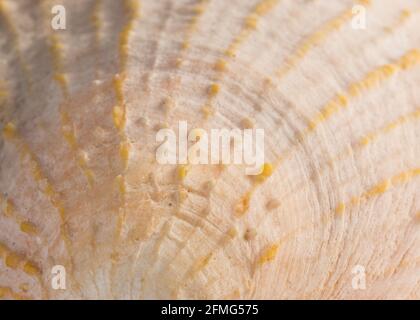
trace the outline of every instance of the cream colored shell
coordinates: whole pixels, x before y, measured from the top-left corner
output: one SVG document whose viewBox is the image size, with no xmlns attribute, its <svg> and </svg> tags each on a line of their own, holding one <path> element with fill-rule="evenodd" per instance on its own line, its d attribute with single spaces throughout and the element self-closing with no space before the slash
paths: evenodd
<svg viewBox="0 0 420 320">
<path fill-rule="evenodd" d="M 3 134 L 0 143 L 0 299 L 84 299 L 227 298 L 266 299 L 419 298 L 420 158 L 420 5 L 419 1 L 371 0 L 145 0 L 141 1 L 109 0 L 0 0 L 0 117 Z M 266 168 L 257 180 L 245 175 L 242 166 L 193 165 L 189 166 L 159 165 L 155 159 L 157 129 L 164 127 L 175 128 L 182 119 L 192 128 L 264 128 Z M 51 8 L 58 3 L 66 9 L 66 30 L 53 30 Z M 53 266 L 63 266 L 66 271 L 66 290 L 54 290 Z M 352 28 L 355 4 L 366 9 L 366 29 Z M 365 273 L 366 289 L 358 288 L 361 269 Z"/>
</svg>

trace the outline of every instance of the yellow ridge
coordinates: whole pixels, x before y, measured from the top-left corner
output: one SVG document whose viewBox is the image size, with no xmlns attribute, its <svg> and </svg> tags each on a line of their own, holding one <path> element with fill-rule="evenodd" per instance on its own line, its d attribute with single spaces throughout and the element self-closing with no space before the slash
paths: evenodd
<svg viewBox="0 0 420 320">
<path fill-rule="evenodd" d="M 262 265 L 270 262 L 274 260 L 278 252 L 279 246 L 278 244 L 272 244 L 263 250 L 259 257 L 257 261 L 257 265 Z"/>
<path fill-rule="evenodd" d="M 41 281 L 42 272 L 40 268 L 33 262 L 27 259 L 20 254 L 12 250 L 5 245 L 0 242 L 0 258 L 4 260 L 5 265 L 9 268 L 15 270 L 20 270 L 32 277 L 36 278 Z"/>
<path fill-rule="evenodd" d="M 20 150 L 22 157 L 27 157 L 30 163 L 32 176 L 35 181 L 38 185 L 41 191 L 50 201 L 53 207 L 58 211 L 61 221 L 60 227 L 61 231 L 61 236 L 66 246 L 69 256 L 71 256 L 71 242 L 68 236 L 66 228 L 66 216 L 64 208 L 59 195 L 55 190 L 49 180 L 44 174 L 39 163 L 29 147 L 19 134 L 14 124 L 9 122 L 3 129 L 3 134 L 6 139 L 14 143 Z"/>
<path fill-rule="evenodd" d="M 224 53 L 226 58 L 231 58 L 235 57 L 237 51 L 240 46 L 256 29 L 260 19 L 274 9 L 276 5 L 281 1 L 279 0 L 261 0 L 246 17 L 242 28 L 239 33 L 228 46 Z M 213 83 L 209 88 L 207 101 L 202 108 L 201 111 L 206 119 L 207 119 L 215 113 L 211 102 L 217 97 L 220 91 L 220 85 L 217 83 Z M 217 77 L 220 78 L 221 74 L 228 68 L 228 63 L 225 59 L 221 58 L 214 63 L 214 68 L 217 73 Z"/>
<path fill-rule="evenodd" d="M 190 40 L 193 34 L 196 30 L 198 24 L 199 18 L 203 15 L 205 11 L 208 6 L 209 0 L 202 0 L 193 8 L 193 13 L 194 11 L 195 15 L 191 20 L 188 26 L 187 27 L 186 36 L 181 46 L 181 54 L 187 50 L 190 46 Z M 178 58 L 176 66 L 178 68 L 181 66 L 182 62 L 182 58 Z"/>
<path fill-rule="evenodd" d="M 410 121 L 420 119 L 420 108 L 419 108 L 415 110 L 415 111 L 405 115 L 403 115 L 397 119 L 387 124 L 381 128 L 377 131 L 372 132 L 366 135 L 362 138 L 360 139 L 359 144 L 361 147 L 365 147 L 371 143 L 379 137 L 384 134 L 386 134 L 399 127 L 402 126 Z"/>
<path fill-rule="evenodd" d="M 10 17 L 7 6 L 3 0 L 0 0 L 0 16 L 5 22 L 7 28 L 8 28 L 12 38 L 12 44 L 15 48 L 17 58 L 24 74 L 24 75 L 28 81 L 30 91 L 32 88 L 32 78 L 30 72 L 30 68 L 25 60 L 22 55 L 20 41 L 18 33 L 15 28 Z M 1 96 L 1 89 L 0 91 L 0 98 Z"/>
<path fill-rule="evenodd" d="M 13 218 L 18 225 L 19 225 L 22 232 L 32 236 L 35 236 L 39 234 L 39 231 L 37 227 L 31 222 L 21 218 L 21 217 L 16 214 L 16 210 L 15 207 L 10 199 L 5 199 L 0 193 L 0 204 L 3 203 L 2 205 L 3 211 L 6 217 L 11 218 Z"/>
<path fill-rule="evenodd" d="M 338 214 L 343 214 L 346 208 L 350 208 L 360 203 L 365 200 L 382 195 L 388 191 L 392 188 L 405 183 L 411 180 L 420 175 L 420 168 L 416 168 L 397 174 L 389 179 L 385 179 L 364 192 L 358 196 L 353 197 L 346 203 L 341 203 L 336 207 L 335 212 Z"/>
<path fill-rule="evenodd" d="M 313 131 L 321 124 L 325 122 L 333 115 L 342 109 L 347 107 L 349 100 L 360 96 L 362 93 L 380 85 L 386 80 L 390 78 L 398 71 L 407 70 L 415 66 L 420 63 L 420 50 L 414 49 L 408 52 L 397 61 L 396 62 L 381 66 L 367 73 L 363 79 L 350 85 L 346 91 L 338 94 L 323 107 L 317 116 L 310 120 L 306 133 L 309 133 Z"/>
<path fill-rule="evenodd" d="M 0 299 L 9 298 L 11 298 L 15 300 L 29 300 L 30 298 L 23 295 L 15 292 L 9 287 L 0 287 Z"/>
<path fill-rule="evenodd" d="M 62 133 L 64 137 L 77 159 L 78 166 L 80 167 L 83 173 L 88 181 L 89 185 L 92 187 L 94 183 L 94 175 L 93 170 L 89 169 L 86 157 L 84 157 L 80 147 L 79 146 L 74 131 L 72 122 L 68 113 L 62 110 L 61 115 L 61 125 Z"/>
<path fill-rule="evenodd" d="M 282 77 L 288 73 L 291 70 L 300 62 L 305 58 L 310 51 L 324 41 L 329 35 L 338 30 L 352 19 L 353 15 L 352 10 L 353 6 L 346 10 L 336 17 L 322 25 L 320 28 L 304 40 L 290 57 L 286 59 L 285 63 L 276 73 L 277 77 Z M 366 6 L 370 5 L 371 1 L 365 0 L 360 0 L 355 3 L 366 5 Z"/>
</svg>

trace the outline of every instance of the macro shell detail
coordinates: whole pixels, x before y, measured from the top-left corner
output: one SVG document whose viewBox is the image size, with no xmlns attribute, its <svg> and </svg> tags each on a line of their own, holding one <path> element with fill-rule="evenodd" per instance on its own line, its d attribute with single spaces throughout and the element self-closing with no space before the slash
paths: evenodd
<svg viewBox="0 0 420 320">
<path fill-rule="evenodd" d="M 419 247 L 420 241 L 420 3 L 415 0 L 117 0 L 0 0 L 0 263 L 0 299 L 420 299 Z M 156 161 L 156 133 L 163 128 L 177 130 L 180 121 L 188 122 L 188 129 L 264 129 L 264 162 L 258 175 L 247 176 L 243 164 L 161 164 Z M 66 28 L 57 30 L 51 24 L 55 5 L 65 9 Z M 355 7 L 366 14 L 366 27 L 354 28 Z M 56 270 L 62 270 L 66 288 L 55 288 Z M 364 288 L 355 287 L 361 269 L 364 276 Z"/>
</svg>

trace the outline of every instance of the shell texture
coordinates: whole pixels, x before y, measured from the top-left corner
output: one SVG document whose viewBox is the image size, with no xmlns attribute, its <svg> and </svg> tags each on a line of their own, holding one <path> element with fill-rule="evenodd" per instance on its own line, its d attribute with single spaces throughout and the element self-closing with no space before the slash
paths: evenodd
<svg viewBox="0 0 420 320">
<path fill-rule="evenodd" d="M 420 246 L 420 1 L 385 0 L 61 0 L 0 0 L 0 245 L 0 299 L 416 299 L 420 298 L 419 250 Z M 156 132 L 161 128 L 178 128 L 179 121 L 187 121 L 189 128 L 263 128 L 265 133 L 265 167 L 258 180 L 246 175 L 241 165 L 163 165 L 156 162 Z M 54 30 L 51 25 L 53 6 L 62 5 L 66 11 L 66 30 Z M 366 9 L 366 29 L 352 28 L 355 5 Z M 64 266 L 66 289 L 53 288 L 54 266 Z M 365 289 L 353 286 L 360 267 L 365 275 Z"/>
</svg>

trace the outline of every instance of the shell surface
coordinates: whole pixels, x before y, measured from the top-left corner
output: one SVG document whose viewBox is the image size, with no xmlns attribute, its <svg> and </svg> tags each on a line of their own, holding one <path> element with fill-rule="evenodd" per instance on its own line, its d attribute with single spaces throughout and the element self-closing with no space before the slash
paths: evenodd
<svg viewBox="0 0 420 320">
<path fill-rule="evenodd" d="M 158 299 L 177 298 L 202 299 L 269 299 L 420 298 L 419 248 L 420 208 L 420 3 L 416 1 L 374 0 L 368 1 L 332 0 L 97 0 L 0 0 L 0 125 L 3 133 L 0 144 L 0 299 Z M 161 127 L 177 130 L 180 121 L 187 121 L 189 129 L 261 128 L 265 131 L 264 170 L 258 177 L 251 178 L 240 165 L 163 165 L 156 162 L 156 134 Z M 63 5 L 66 15 L 66 29 L 56 31 L 51 24 L 54 5 Z M 366 14 L 366 28 L 355 28 L 355 16 L 360 10 Z M 65 280 L 65 289 L 53 287 L 60 274 Z"/>
</svg>

